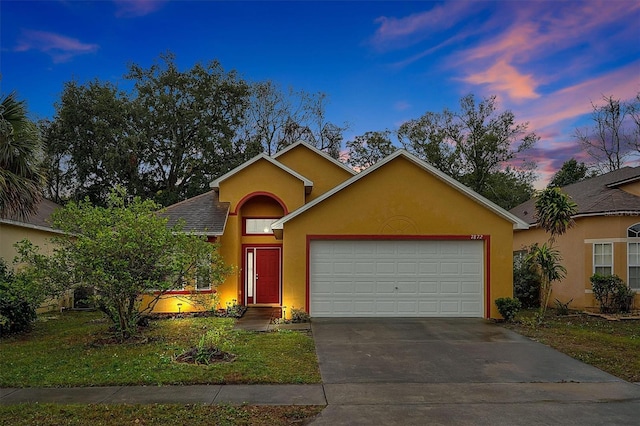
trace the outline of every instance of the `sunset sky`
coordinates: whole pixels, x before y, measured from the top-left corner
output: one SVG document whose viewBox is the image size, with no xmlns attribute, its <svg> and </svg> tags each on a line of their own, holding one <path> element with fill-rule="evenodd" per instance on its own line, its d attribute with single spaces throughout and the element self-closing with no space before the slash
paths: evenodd
<svg viewBox="0 0 640 426">
<path fill-rule="evenodd" d="M 327 117 L 331 122 L 349 124 L 346 140 L 372 130 L 396 129 L 403 122 L 431 111 L 456 108 L 459 98 L 469 93 L 480 96 L 497 95 L 500 109 L 511 109 L 519 121 L 528 121 L 541 140 L 529 157 L 538 159 L 539 186 L 571 156 L 585 160 L 574 136 L 575 129 L 590 125 L 591 102 L 598 103 L 604 95 L 627 100 L 640 92 L 640 2 L 631 0 L 585 1 L 354 1 L 313 2 L 309 1 L 150 1 L 1 0 L 0 7 L 0 88 L 3 95 L 16 90 L 20 99 L 25 99 L 34 119 L 51 117 L 65 81 L 74 79 L 83 82 L 96 78 L 126 87 L 122 77 L 131 61 L 148 68 L 162 51 L 172 50 L 181 69 L 188 69 L 196 62 L 218 59 L 226 70 L 236 70 L 248 81 L 272 80 L 285 87 L 329 94 Z"/>
</svg>

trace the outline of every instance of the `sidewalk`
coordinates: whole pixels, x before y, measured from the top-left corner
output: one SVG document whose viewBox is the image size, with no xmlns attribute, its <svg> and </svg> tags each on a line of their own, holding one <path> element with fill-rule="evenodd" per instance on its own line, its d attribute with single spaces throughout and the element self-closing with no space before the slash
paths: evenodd
<svg viewBox="0 0 640 426">
<path fill-rule="evenodd" d="M 198 385 L 176 386 L 118 386 L 96 387 L 58 388 L 0 388 L 0 404 L 5 405 L 25 403 L 88 404 L 203 404 L 207 405 L 220 404 L 281 405 L 327 405 L 323 385 L 319 384 L 311 385 Z"/>
</svg>

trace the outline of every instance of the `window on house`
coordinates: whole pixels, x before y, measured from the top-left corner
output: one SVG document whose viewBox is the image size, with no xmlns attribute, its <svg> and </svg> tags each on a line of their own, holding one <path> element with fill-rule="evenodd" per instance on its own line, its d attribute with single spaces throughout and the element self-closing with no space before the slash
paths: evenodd
<svg viewBox="0 0 640 426">
<path fill-rule="evenodd" d="M 245 219 L 245 230 L 246 234 L 274 234 L 270 226 L 279 219 L 269 218 L 271 219 Z"/>
<path fill-rule="evenodd" d="M 613 243 L 595 243 L 593 246 L 593 272 L 600 275 L 607 276 L 613 274 Z"/>
<path fill-rule="evenodd" d="M 633 290 L 640 290 L 640 224 L 636 224 L 628 228 L 627 236 L 629 238 L 627 250 L 628 284 Z"/>
</svg>

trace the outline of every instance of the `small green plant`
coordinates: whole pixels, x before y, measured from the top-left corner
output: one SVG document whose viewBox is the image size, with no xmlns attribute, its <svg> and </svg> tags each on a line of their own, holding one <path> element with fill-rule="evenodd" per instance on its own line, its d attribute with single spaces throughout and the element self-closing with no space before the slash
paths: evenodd
<svg viewBox="0 0 640 426">
<path fill-rule="evenodd" d="M 636 292 L 629 288 L 623 280 L 616 275 L 604 276 L 595 273 L 590 279 L 592 286 L 594 296 L 600 305 L 600 311 L 603 313 L 610 313 L 629 312 Z"/>
<path fill-rule="evenodd" d="M 224 320 L 209 330 L 200 337 L 196 345 L 190 349 L 176 357 L 176 361 L 180 362 L 204 365 L 208 365 L 213 362 L 220 361 L 231 361 L 236 357 L 229 352 L 234 348 L 237 336 L 233 328 L 233 321 L 229 320 Z"/>
<path fill-rule="evenodd" d="M 225 315 L 226 317 L 235 318 L 239 318 L 243 315 L 246 308 L 242 305 L 238 304 L 236 299 L 234 299 L 230 302 L 226 302 L 226 310 Z"/>
<path fill-rule="evenodd" d="M 568 302 L 564 303 L 557 299 L 555 299 L 556 310 L 556 314 L 560 316 L 564 316 L 568 315 L 570 311 L 569 306 L 573 299 L 570 299 Z"/>
<path fill-rule="evenodd" d="M 294 307 L 292 307 L 291 312 L 291 322 L 296 323 L 304 323 L 309 322 L 310 318 L 309 314 L 303 309 L 299 309 Z"/>
<path fill-rule="evenodd" d="M 507 322 L 512 322 L 522 305 L 520 301 L 515 298 L 508 298 L 499 298 L 495 300 L 495 302 L 499 312 Z"/>
</svg>

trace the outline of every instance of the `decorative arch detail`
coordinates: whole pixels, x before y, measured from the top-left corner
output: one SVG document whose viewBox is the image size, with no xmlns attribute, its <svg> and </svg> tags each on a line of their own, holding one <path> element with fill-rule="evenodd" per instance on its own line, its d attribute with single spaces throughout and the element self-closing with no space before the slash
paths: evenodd
<svg viewBox="0 0 640 426">
<path fill-rule="evenodd" d="M 632 238 L 640 238 L 640 223 L 636 223 L 628 228 L 627 231 L 627 237 Z"/>
<path fill-rule="evenodd" d="M 260 196 L 266 196 L 272 199 L 278 203 L 282 207 L 283 211 L 283 216 L 286 216 L 289 212 L 287 208 L 285 203 L 279 197 L 272 193 L 264 191 L 257 191 L 246 195 L 237 203 L 234 210 L 232 214 L 237 215 L 240 209 L 246 202 L 255 197 Z"/>
</svg>

